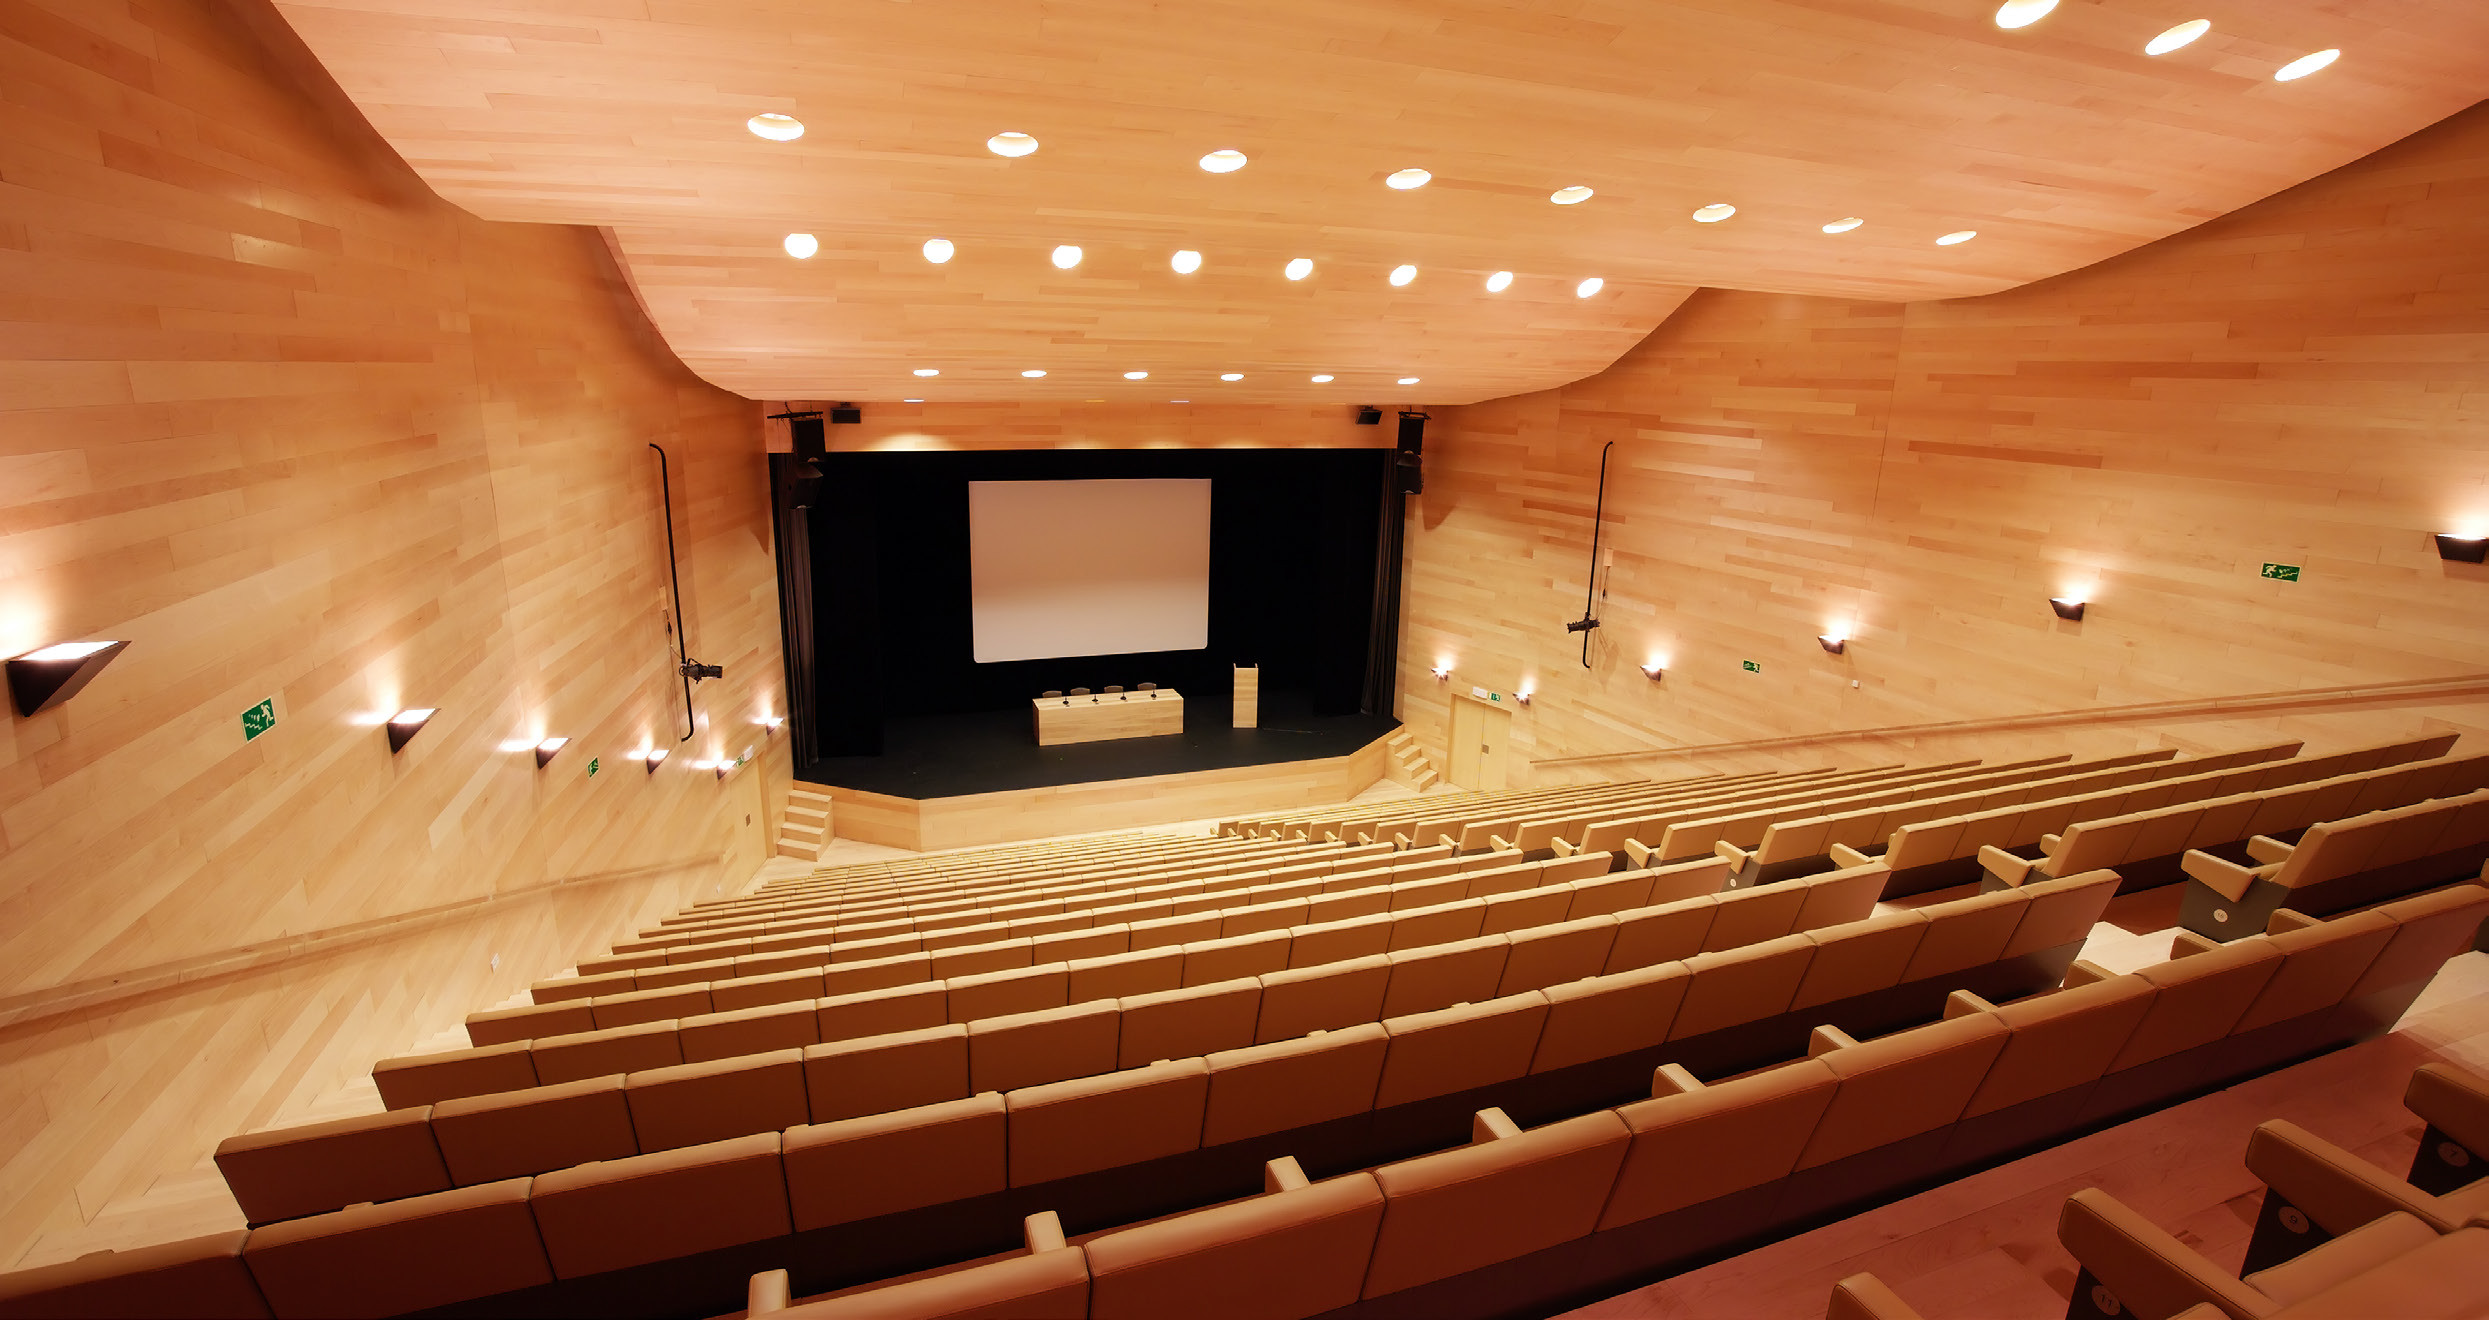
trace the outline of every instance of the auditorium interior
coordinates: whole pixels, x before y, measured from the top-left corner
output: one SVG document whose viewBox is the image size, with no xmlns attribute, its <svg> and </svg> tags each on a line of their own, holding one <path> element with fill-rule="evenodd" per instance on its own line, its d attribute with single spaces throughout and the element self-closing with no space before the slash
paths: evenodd
<svg viewBox="0 0 2489 1320">
<path fill-rule="evenodd" d="M 2489 4 L 2415 0 L 5 0 L 0 10 L 0 1317 L 627 1317 L 633 1320 L 1814 1320 L 2427 1320 L 2489 1316 Z"/>
</svg>

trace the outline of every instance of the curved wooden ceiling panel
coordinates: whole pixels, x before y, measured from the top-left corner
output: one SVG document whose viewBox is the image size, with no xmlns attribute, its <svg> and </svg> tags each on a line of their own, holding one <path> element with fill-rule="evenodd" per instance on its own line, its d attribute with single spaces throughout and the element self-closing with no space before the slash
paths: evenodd
<svg viewBox="0 0 2489 1320">
<path fill-rule="evenodd" d="M 380 130 L 439 192 L 487 218 L 607 225 L 659 328 L 695 371 L 752 397 L 1182 398 L 1221 388 L 1220 401 L 1358 401 L 1405 375 L 1429 401 L 1456 402 L 1551 386 L 1605 368 L 1700 285 L 1897 300 L 1986 293 L 2077 268 L 2221 214 L 2393 142 L 2489 93 L 2489 5 L 2463 0 L 2070 0 L 2028 29 L 1996 28 L 1992 0 L 1193 0 L 276 0 L 282 11 Z M 791 144 L 755 138 L 743 120 L 762 111 L 797 115 L 809 131 Z M 2154 33 L 2201 16 L 2210 35 L 2157 59 L 2142 50 Z M 2296 83 L 2271 78 L 2291 58 L 2335 46 L 2341 62 Z M 1039 138 L 1035 155 L 1005 160 L 982 145 L 1005 129 Z M 1245 170 L 1214 176 L 1194 162 L 1218 147 L 1248 153 Z M 1401 193 L 1381 180 L 1406 165 L 1432 171 L 1431 185 Z M 779 244 L 798 230 L 817 236 L 820 255 L 797 262 Z M 1066 242 L 1086 251 L 1078 270 L 1054 271 L 1046 254 Z M 1597 192 L 1580 206 L 1550 205 L 1553 190 L 1578 183 Z M 945 267 L 918 254 L 937 235 L 960 249 Z M 1177 248 L 1205 254 L 1198 275 L 1168 269 Z M 1717 225 L 1690 218 L 1712 201 L 1738 208 Z M 1299 255 L 1317 262 L 1302 284 L 1279 273 Z M 1384 278 L 1402 262 L 1421 268 L 1405 290 Z M 1482 287 L 1497 269 L 1518 274 L 1506 294 Z M 1820 226 L 1851 215 L 1866 223 L 1834 237 Z"/>
</svg>

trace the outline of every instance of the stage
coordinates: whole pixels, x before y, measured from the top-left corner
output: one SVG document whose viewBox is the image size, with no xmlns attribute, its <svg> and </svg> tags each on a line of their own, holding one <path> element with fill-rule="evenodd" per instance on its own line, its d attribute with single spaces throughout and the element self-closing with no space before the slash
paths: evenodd
<svg viewBox="0 0 2489 1320">
<path fill-rule="evenodd" d="M 1313 716 L 1293 694 L 1265 692 L 1260 728 L 1233 729 L 1228 701 L 1187 698 L 1185 728 L 1180 734 L 1043 747 L 1036 745 L 1029 709 L 891 718 L 885 723 L 883 755 L 823 758 L 798 771 L 799 781 L 825 787 L 833 798 L 832 835 L 923 851 L 1299 807 L 1346 800 L 1383 776 L 1383 742 L 1399 725 L 1394 719 L 1361 715 Z"/>
</svg>

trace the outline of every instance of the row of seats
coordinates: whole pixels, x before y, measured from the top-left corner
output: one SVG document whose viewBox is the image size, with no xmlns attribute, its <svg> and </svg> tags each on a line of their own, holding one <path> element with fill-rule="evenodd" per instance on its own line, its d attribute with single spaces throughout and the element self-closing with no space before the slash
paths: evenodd
<svg viewBox="0 0 2489 1320">
<path fill-rule="evenodd" d="M 1905 825 L 1890 837 L 1882 856 L 1902 874 L 1984 856 L 1983 847 L 2011 850 L 2046 846 L 2047 837 L 2085 823 L 2190 804 L 2365 776 L 2438 757 L 2449 741 L 2434 739 L 2263 763 L 2105 792 L 1997 808 Z"/>
<path fill-rule="evenodd" d="M 466 1050 L 382 1060 L 373 1071 L 385 1102 L 481 1093 L 521 1075 L 552 1082 L 709 1056 L 795 1028 L 793 1021 L 810 1019 L 823 1040 L 942 1021 L 962 1021 L 1402 949 L 1502 932 L 1717 889 L 1722 870 L 1715 865 L 1608 874 L 1604 858 L 1532 864 L 1344 893 L 1363 914 L 1260 930 L 1261 921 L 1305 916 L 1309 902 L 1247 908 L 1249 934 L 1222 935 L 1230 917 L 1218 912 L 1093 932 L 1086 947 L 1023 939 L 940 954 L 912 955 L 545 1005 L 470 1019 L 471 1037 L 496 1043 Z M 874 986 L 818 996 L 818 989 L 859 984 Z M 544 1032 L 518 1040 L 497 1040 L 522 1031 Z"/>
<path fill-rule="evenodd" d="M 1306 1184 L 1282 1163 L 1269 1172 L 1264 1196 L 1057 1243 L 1046 1234 L 1028 1251 L 911 1281 L 852 1291 L 776 1312 L 787 1320 L 847 1320 L 968 1315 L 1305 1316 L 1437 1282 L 1665 1215 L 1871 1153 L 2045 1095 L 2079 1089 L 2122 1071 L 2373 991 L 2416 993 L 2489 908 L 2489 893 L 2472 886 L 2374 914 L 2385 927 L 2314 924 L 2256 960 L 2253 978 L 2208 953 L 1999 1007 L 1958 996 L 1945 1019 L 1862 1043 L 1821 1031 L 1809 1057 L 1706 1085 L 1681 1069 L 1661 1068 L 1648 1100 L 1522 1130 L 1496 1109 L 1478 1113 L 1469 1145 Z"/>
<path fill-rule="evenodd" d="M 2292 742 L 2182 758 L 2169 751 L 2141 754 L 2088 769 L 2067 768 L 2065 773 L 1992 788 L 1966 791 L 1772 821 L 1741 861 L 1756 867 L 1783 866 L 1826 855 L 1835 844 L 1863 850 L 1880 849 L 1903 825 L 2099 793 L 2288 759 L 2296 755 L 2303 744 Z"/>
<path fill-rule="evenodd" d="M 1978 852 L 1982 869 L 2001 883 L 2011 885 L 2032 874 L 2049 875 L 2098 868 L 2079 864 L 2106 858 L 2113 864 L 2176 856 L 2264 836 L 2295 835 L 2322 822 L 2464 794 L 2489 786 L 2489 754 L 2437 759 L 2136 810 L 2072 823 L 2063 834 L 2038 840 L 2044 856 L 2034 862 L 1989 844 Z"/>
<path fill-rule="evenodd" d="M 1610 800 L 1596 809 L 1565 813 L 1576 819 L 1599 820 L 1623 816 L 1667 820 L 1741 808 L 1808 803 L 1873 787 L 1898 788 L 1971 774 L 2018 770 L 2037 763 L 2016 761 L 2001 767 L 1985 767 L 1971 760 L 1929 765 L 1884 765 L 1856 771 L 1834 771 L 1815 776 L 1783 776 L 1757 781 L 1732 793 Z M 1520 827 L 1510 812 L 1483 812 L 1473 809 L 1462 813 L 1388 817 L 1362 830 L 1351 828 L 1343 837 L 1353 842 L 1388 840 L 1405 847 L 1437 842 L 1485 847 L 1494 835 Z"/>
<path fill-rule="evenodd" d="M 1429 811 L 1455 811 L 1474 807 L 1493 811 L 1566 800 L 1587 792 L 1676 792 L 1769 779 L 1784 772 L 1767 771 L 1740 775 L 1718 774 L 1663 780 L 1633 780 L 1433 793 L 1422 795 Z M 1223 821 L 1216 831 L 1223 836 L 1314 841 L 1342 839 L 1341 829 L 1351 824 L 1370 825 L 1386 817 L 1405 815 L 1410 809 L 1405 802 L 1349 804 L 1314 813 Z M 1799 772 L 1818 775 L 1828 771 Z"/>
<path fill-rule="evenodd" d="M 1403 847 L 1441 842 L 1455 844 L 1473 827 L 1488 829 L 1519 811 L 1532 811 L 1593 797 L 1599 785 L 1544 791 L 1545 796 L 1448 801 L 1426 800 L 1378 805 L 1369 817 L 1341 821 L 1330 836 L 1346 843 L 1391 842 Z M 1898 776 L 1955 771 L 1978 763 L 1968 761 L 1934 766 L 1887 764 L 1851 770 L 1832 768 L 1817 772 L 1744 778 L 1711 785 L 1675 783 L 1655 786 L 1647 800 L 1662 804 L 1699 800 L 1754 799 L 1822 789 L 1842 784 L 1889 780 Z"/>
<path fill-rule="evenodd" d="M 2209 853 L 2190 849 L 2182 861 L 2191 891 L 2181 919 L 2188 928 L 2216 939 L 2229 938 L 2232 931 L 2260 923 L 2278 909 L 2325 912 L 2377 897 L 2382 889 L 2411 889 L 2448 878 L 2428 871 L 2463 870 L 2489 859 L 2489 789 L 2313 824 L 2294 845 L 2260 833 L 2248 841 L 2247 852 L 2259 866 L 2245 867 Z"/>
<path fill-rule="evenodd" d="M 248 1216 L 258 1222 L 625 1154 L 696 1144 L 715 1138 L 1134 1068 L 1158 1059 L 1202 1055 L 1429 1012 L 1854 921 L 1872 904 L 1880 870 L 1725 896 L 1711 895 L 1559 923 L 1540 934 L 1494 935 L 962 1022 L 902 1021 L 875 1035 L 810 1043 L 798 1032 L 716 1057 L 393 1109 L 389 1112 L 237 1137 L 221 1145 L 216 1159 Z"/>
<path fill-rule="evenodd" d="M 2404 1320 L 2465 1320 L 2489 1313 L 2489 1181 L 2481 1181 L 2475 1147 L 2462 1147 L 2473 1180 L 2438 1194 L 2401 1182 L 2288 1121 L 2261 1123 L 2249 1140 L 2246 1163 L 2268 1189 L 2244 1263 L 2233 1275 L 2097 1187 L 2070 1196 L 2060 1215 L 2058 1238 L 2082 1267 L 2069 1302 L 2070 1319 L 2132 1314 L 2145 1320 L 2346 1320 L 2380 1316 Z M 2489 1138 L 2489 1078 L 2433 1063 L 2416 1072 L 2405 1103 L 2437 1129 L 2441 1119 L 2476 1141 Z"/>
</svg>

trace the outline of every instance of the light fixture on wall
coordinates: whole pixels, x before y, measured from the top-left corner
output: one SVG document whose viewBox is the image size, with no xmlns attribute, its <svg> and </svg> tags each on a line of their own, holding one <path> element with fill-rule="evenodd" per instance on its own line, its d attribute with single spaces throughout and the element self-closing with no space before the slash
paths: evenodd
<svg viewBox="0 0 2489 1320">
<path fill-rule="evenodd" d="M 2071 621 L 2080 621 L 2084 618 L 2087 602 L 2082 599 L 2055 597 L 2049 601 L 2052 610 L 2058 618 Z"/>
<path fill-rule="evenodd" d="M 1448 681 L 1451 672 L 1448 664 L 1438 663 L 1430 671 L 1437 681 Z"/>
<path fill-rule="evenodd" d="M 83 688 L 127 646 L 127 641 L 58 643 L 6 660 L 7 680 L 18 715 L 27 717 L 65 702 Z"/>
<path fill-rule="evenodd" d="M 757 723 L 764 729 L 765 736 L 773 736 L 785 723 L 784 716 L 763 716 Z"/>
<path fill-rule="evenodd" d="M 668 756 L 668 750 L 661 748 L 645 748 L 633 755 L 643 762 L 647 773 L 653 775 Z"/>
<path fill-rule="evenodd" d="M 1658 662 L 1654 661 L 1641 666 L 1641 670 L 1650 681 L 1659 682 L 1664 678 L 1665 668 Z"/>
<path fill-rule="evenodd" d="M 392 755 L 401 751 L 437 712 L 437 708 L 409 708 L 400 710 L 386 721 L 385 727 Z"/>
<path fill-rule="evenodd" d="M 569 740 L 566 736 L 550 736 L 534 744 L 534 755 L 537 766 L 541 769 L 549 764 Z"/>
<path fill-rule="evenodd" d="M 2446 561 L 2480 564 L 2489 559 L 2489 535 L 2465 536 L 2449 533 L 2438 533 L 2433 537 L 2439 557 Z"/>
<path fill-rule="evenodd" d="M 1837 655 L 1845 653 L 1846 639 L 1844 635 L 1825 634 L 1817 636 L 1819 643 L 1826 652 Z"/>
<path fill-rule="evenodd" d="M 1516 702 L 1525 707 L 1531 705 L 1534 693 L 1532 689 L 1524 688 L 1516 692 Z"/>
</svg>

